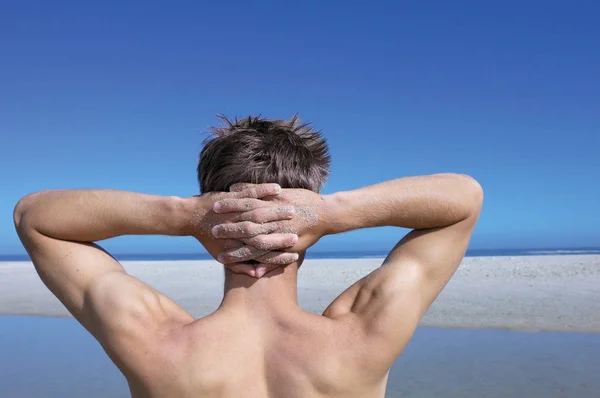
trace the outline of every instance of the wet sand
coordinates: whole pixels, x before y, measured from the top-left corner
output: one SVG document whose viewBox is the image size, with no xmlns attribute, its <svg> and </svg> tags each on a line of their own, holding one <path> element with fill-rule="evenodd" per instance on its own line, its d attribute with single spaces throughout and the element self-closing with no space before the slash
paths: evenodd
<svg viewBox="0 0 600 398">
<path fill-rule="evenodd" d="M 553 331 L 600 332 L 600 255 L 569 255 L 556 256 L 473 257 L 465 259 L 459 270 L 422 320 L 421 326 L 461 328 L 497 328 L 530 331 Z M 168 295 L 198 318 L 216 310 L 222 296 L 223 274 L 222 267 L 215 261 L 135 261 L 122 263 L 128 271 Z M 307 260 L 300 270 L 299 281 L 299 300 L 302 308 L 319 314 L 340 293 L 352 283 L 380 265 L 382 259 L 337 259 Z M 65 317 L 70 315 L 44 286 L 29 262 L 0 262 L 0 315 L 35 315 Z"/>
</svg>

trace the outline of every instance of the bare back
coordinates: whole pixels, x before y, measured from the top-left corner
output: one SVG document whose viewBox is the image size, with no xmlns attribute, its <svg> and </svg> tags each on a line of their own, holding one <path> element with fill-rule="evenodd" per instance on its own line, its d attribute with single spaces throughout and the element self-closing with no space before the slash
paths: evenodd
<svg viewBox="0 0 600 398">
<path fill-rule="evenodd" d="M 266 314 L 261 318 L 235 310 L 221 308 L 211 315 L 190 324 L 166 338 L 159 354 L 144 372 L 144 378 L 136 377 L 130 381 L 133 397 L 240 397 L 307 398 L 312 397 L 379 398 L 384 396 L 387 371 L 374 373 L 367 365 L 373 359 L 364 345 L 360 331 L 351 324 L 304 312 L 300 308 L 283 314 Z"/>
</svg>

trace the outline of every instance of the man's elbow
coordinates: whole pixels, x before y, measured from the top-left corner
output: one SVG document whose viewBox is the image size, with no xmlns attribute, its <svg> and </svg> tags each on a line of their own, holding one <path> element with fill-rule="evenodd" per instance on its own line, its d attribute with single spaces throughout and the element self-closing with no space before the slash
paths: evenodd
<svg viewBox="0 0 600 398">
<path fill-rule="evenodd" d="M 17 203 L 14 208 L 13 213 L 13 219 L 15 227 L 18 231 L 21 226 L 21 222 L 23 215 L 25 206 L 24 202 L 25 198 L 21 198 Z"/>
<path fill-rule="evenodd" d="M 460 177 L 464 183 L 464 189 L 465 199 L 464 203 L 467 205 L 468 209 L 469 216 L 477 218 L 479 215 L 482 209 L 484 198 L 484 192 L 482 187 L 480 183 L 474 178 L 468 175 L 460 175 Z"/>
<path fill-rule="evenodd" d="M 18 232 L 22 231 L 26 228 L 28 223 L 25 222 L 27 214 L 33 203 L 35 199 L 36 194 L 29 194 L 18 201 L 13 211 L 13 219 L 15 228 Z"/>
</svg>

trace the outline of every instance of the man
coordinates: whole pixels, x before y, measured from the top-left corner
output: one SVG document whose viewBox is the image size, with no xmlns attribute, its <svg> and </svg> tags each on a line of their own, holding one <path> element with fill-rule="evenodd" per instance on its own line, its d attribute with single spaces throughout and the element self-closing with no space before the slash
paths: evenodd
<svg viewBox="0 0 600 398">
<path fill-rule="evenodd" d="M 164 197 L 106 190 L 48 191 L 27 196 L 16 205 L 14 216 L 17 231 L 43 282 L 102 346 L 127 379 L 133 397 L 333 397 L 356 398 L 383 397 L 389 369 L 409 341 L 422 316 L 455 272 L 463 257 L 482 206 L 482 189 L 476 181 L 464 175 L 448 174 L 401 178 L 350 191 L 324 195 L 318 194 L 328 172 L 329 157 L 325 140 L 306 125 L 300 125 L 295 117 L 289 122 L 250 117 L 217 127 L 201 153 L 198 172 L 202 196 L 189 198 Z M 120 264 L 93 242 L 128 234 L 194 235 L 214 257 L 226 265 L 223 302 L 213 314 L 197 320 L 164 295 L 126 273 Z M 325 235 L 378 226 L 395 226 L 413 229 L 392 250 L 381 266 L 348 288 L 319 316 L 302 311 L 297 304 L 297 274 L 307 249 Z"/>
</svg>

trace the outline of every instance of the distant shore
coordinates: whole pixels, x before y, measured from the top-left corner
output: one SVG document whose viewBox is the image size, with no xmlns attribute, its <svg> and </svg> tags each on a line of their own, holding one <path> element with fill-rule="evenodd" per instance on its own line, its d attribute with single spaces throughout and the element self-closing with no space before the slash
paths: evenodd
<svg viewBox="0 0 600 398">
<path fill-rule="evenodd" d="M 547 255 L 533 256 L 466 257 L 457 273 L 422 320 L 421 326 L 461 328 L 495 328 L 530 331 L 563 331 L 600 333 L 600 255 Z M 216 309 L 222 296 L 223 274 L 221 265 L 212 260 L 185 260 L 181 261 L 124 261 L 123 265 L 131 273 L 169 296 L 197 317 L 205 316 Z M 348 286 L 380 265 L 382 260 L 377 258 L 359 259 L 319 259 L 305 261 L 299 273 L 299 301 L 302 308 L 315 313 L 321 313 L 331 301 Z M 30 262 L 0 262 L 0 315 L 33 315 L 63 317 L 70 315 L 43 285 Z"/>
</svg>

